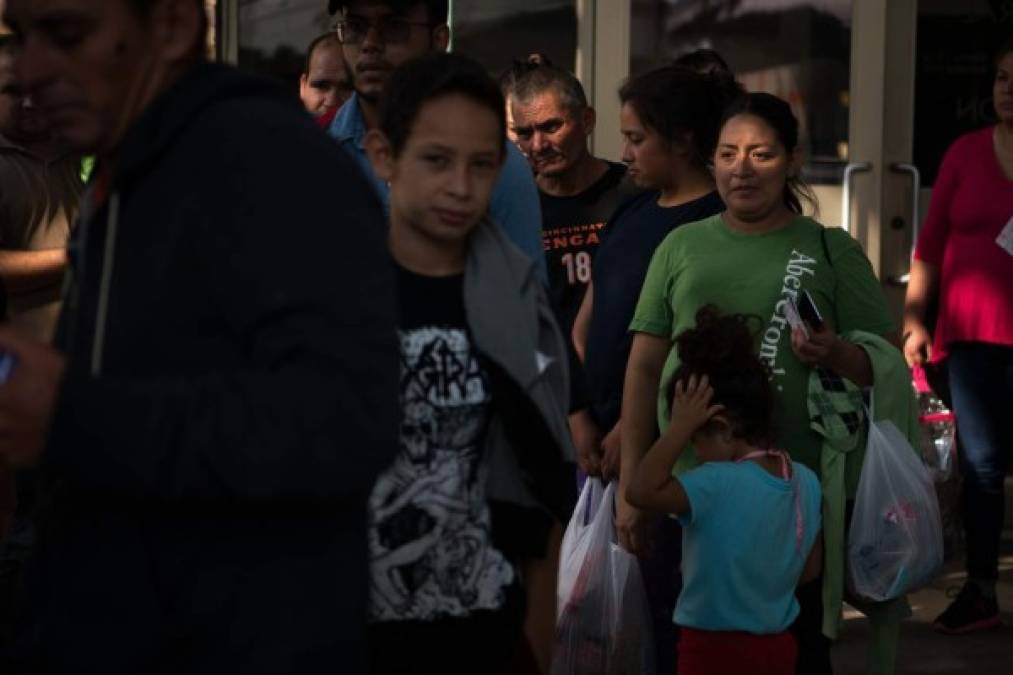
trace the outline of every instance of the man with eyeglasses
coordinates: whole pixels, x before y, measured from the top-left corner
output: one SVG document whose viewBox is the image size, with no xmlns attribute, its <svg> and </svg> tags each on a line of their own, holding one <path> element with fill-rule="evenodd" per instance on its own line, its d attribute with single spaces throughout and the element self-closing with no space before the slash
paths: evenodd
<svg viewBox="0 0 1013 675">
<path fill-rule="evenodd" d="M 339 111 L 330 128 L 330 133 L 355 160 L 372 182 L 386 205 L 389 189 L 375 175 L 365 152 L 363 140 L 368 130 L 376 126 L 378 101 L 388 77 L 395 68 L 430 51 L 445 51 L 449 45 L 448 0 L 329 0 L 329 12 L 338 14 L 335 27 L 355 92 Z M 535 261 L 543 284 L 547 281 L 541 231 L 541 215 L 537 190 L 527 162 L 513 144 L 508 144 L 508 154 L 490 204 L 490 215 L 514 243 Z"/>
</svg>

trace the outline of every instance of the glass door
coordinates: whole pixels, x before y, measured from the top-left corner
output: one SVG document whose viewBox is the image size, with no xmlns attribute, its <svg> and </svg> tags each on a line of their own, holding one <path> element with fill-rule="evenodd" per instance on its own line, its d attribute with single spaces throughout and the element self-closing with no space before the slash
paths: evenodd
<svg viewBox="0 0 1013 675">
<path fill-rule="evenodd" d="M 852 0 L 759 0 L 752 2 L 729 0 L 722 2 L 706 1 L 660 2 L 656 0 L 633 0 L 631 28 L 637 39 L 631 39 L 630 73 L 637 74 L 670 63 L 679 56 L 700 48 L 713 49 L 723 56 L 738 79 L 748 90 L 769 92 L 788 100 L 799 120 L 806 158 L 805 175 L 813 185 L 837 185 L 848 159 L 849 91 Z"/>
<path fill-rule="evenodd" d="M 568 69 L 575 69 L 578 49 L 578 7 L 594 0 L 484 0 L 480 2 L 457 0 L 449 3 L 452 32 L 452 49 L 476 59 L 496 77 L 505 71 L 514 60 L 522 60 L 532 52 L 544 52 L 555 64 Z M 244 69 L 273 77 L 296 89 L 302 71 L 308 45 L 317 37 L 330 30 L 335 19 L 328 14 L 326 0 L 207 0 L 208 5 L 217 7 L 217 53 L 220 58 Z"/>
<path fill-rule="evenodd" d="M 854 0 L 630 0 L 629 72 L 635 75 L 669 63 L 684 54 L 701 48 L 714 49 L 725 59 L 736 76 L 748 90 L 775 93 L 789 102 L 799 120 L 805 161 L 804 176 L 813 187 L 820 202 L 819 218 L 829 225 L 840 225 L 842 180 L 853 173 L 850 140 Z M 615 97 L 615 85 L 610 92 Z"/>
<path fill-rule="evenodd" d="M 864 116 L 863 152 L 877 164 L 869 176 L 858 177 L 855 184 L 856 227 L 865 227 L 867 249 L 873 258 L 888 297 L 898 314 L 902 305 L 913 246 L 931 198 L 931 190 L 944 152 L 959 135 L 995 122 L 991 93 L 993 50 L 1013 32 L 1013 0 L 906 0 L 886 2 L 881 10 L 862 0 L 867 30 L 882 46 L 883 64 L 866 57 L 859 70 L 872 80 L 882 71 L 882 87 L 869 93 L 866 108 L 858 113 Z M 877 34 L 879 24 L 887 29 Z"/>
<path fill-rule="evenodd" d="M 912 246 L 943 151 L 959 134 L 990 122 L 990 50 L 1013 29 L 1013 0 L 698 0 L 616 0 L 629 5 L 628 73 L 636 74 L 670 62 L 681 54 L 703 47 L 718 50 L 747 89 L 773 93 L 789 101 L 799 119 L 806 158 L 804 173 L 820 200 L 819 218 L 825 225 L 846 227 L 863 245 L 884 286 L 889 301 L 899 318 Z M 596 138 L 596 145 L 619 153 L 619 142 Z M 608 87 L 613 98 L 617 81 L 603 83 L 595 72 L 597 88 Z"/>
<path fill-rule="evenodd" d="M 615 160 L 620 156 L 617 90 L 626 77 L 669 62 L 686 52 L 706 46 L 721 53 L 747 88 L 774 93 L 788 100 L 801 122 L 806 159 L 804 173 L 819 198 L 822 223 L 846 228 L 862 243 L 894 307 L 899 314 L 915 231 L 924 214 L 942 152 L 959 134 L 990 122 L 992 113 L 989 97 L 990 53 L 1001 37 L 1013 33 L 1013 0 L 671 0 L 454 0 L 451 4 L 455 49 L 476 57 L 496 75 L 513 60 L 534 51 L 546 52 L 558 64 L 575 69 L 599 114 L 593 141 L 595 154 Z M 215 38 L 219 57 L 294 82 L 306 43 L 330 25 L 323 0 L 207 0 L 217 6 Z"/>
</svg>

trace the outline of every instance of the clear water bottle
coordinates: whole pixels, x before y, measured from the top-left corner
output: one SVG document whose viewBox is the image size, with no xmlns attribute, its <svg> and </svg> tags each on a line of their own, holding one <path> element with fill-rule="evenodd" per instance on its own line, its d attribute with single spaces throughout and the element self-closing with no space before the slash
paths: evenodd
<svg viewBox="0 0 1013 675">
<path fill-rule="evenodd" d="M 954 416 L 944 403 L 929 387 L 927 381 L 921 368 L 916 367 L 913 371 L 913 382 L 919 409 L 919 419 L 923 431 L 921 448 L 923 459 L 932 472 L 936 482 L 944 482 L 950 478 L 954 469 L 956 428 Z"/>
</svg>

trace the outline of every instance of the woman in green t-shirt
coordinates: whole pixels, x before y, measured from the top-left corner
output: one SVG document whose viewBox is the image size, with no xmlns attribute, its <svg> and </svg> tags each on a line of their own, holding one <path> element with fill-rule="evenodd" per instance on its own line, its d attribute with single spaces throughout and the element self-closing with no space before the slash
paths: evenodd
<svg viewBox="0 0 1013 675">
<path fill-rule="evenodd" d="M 873 383 L 872 363 L 864 350 L 838 336 L 854 329 L 884 335 L 894 330 L 878 281 L 859 244 L 840 228 L 829 229 L 803 215 L 802 201 L 816 202 L 799 178 L 798 124 L 787 103 L 771 94 L 753 93 L 732 104 L 724 116 L 714 160 L 715 183 L 727 209 L 719 215 L 681 227 L 668 236 L 654 254 L 631 327 L 634 338 L 625 381 L 622 427 L 623 483 L 634 473 L 625 469 L 638 464 L 660 429 L 668 427 L 670 406 L 660 393 L 679 364 L 672 337 L 693 326 L 695 314 L 703 305 L 714 304 L 724 312 L 758 315 L 765 323 L 758 347 L 760 357 L 770 369 L 778 398 L 776 416 L 778 446 L 818 473 L 821 438 L 810 429 L 806 399 L 810 370 L 817 366 L 831 370 L 862 387 Z M 784 315 L 788 299 L 796 299 L 803 289 L 809 291 L 825 321 L 820 329 L 792 329 Z M 809 660 L 828 661 L 828 644 L 820 634 L 821 611 L 813 609 L 812 642 L 801 635 L 799 672 L 821 672 L 823 668 Z M 620 486 L 617 521 L 620 539 L 634 551 L 642 547 L 642 516 L 625 501 L 625 485 Z M 676 471 L 696 464 L 691 450 Z M 813 583 L 816 602 L 820 600 L 818 581 Z"/>
</svg>

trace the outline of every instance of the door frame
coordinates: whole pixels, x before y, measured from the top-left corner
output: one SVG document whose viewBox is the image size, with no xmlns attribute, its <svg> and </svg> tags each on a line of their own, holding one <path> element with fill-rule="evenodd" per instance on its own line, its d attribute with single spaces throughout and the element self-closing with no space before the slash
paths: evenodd
<svg viewBox="0 0 1013 675">
<path fill-rule="evenodd" d="M 913 205 L 920 192 L 908 169 L 913 157 L 913 137 L 917 0 L 853 0 L 849 135 L 849 160 L 871 164 L 870 170 L 855 176 L 852 194 L 850 231 L 862 245 L 881 283 L 895 317 L 900 315 L 905 290 L 898 280 L 909 270 L 915 214 Z"/>
</svg>

